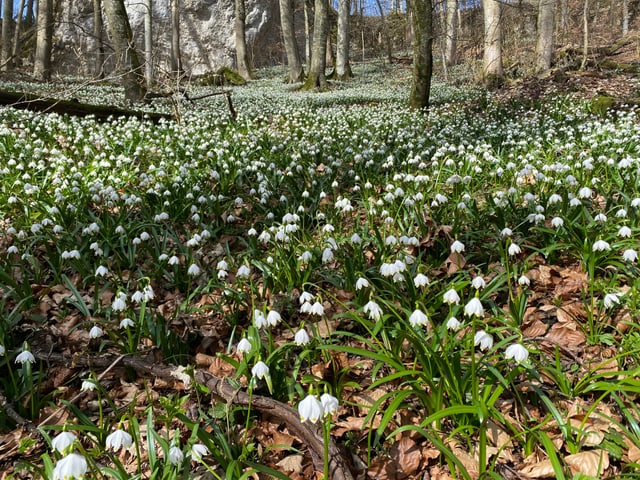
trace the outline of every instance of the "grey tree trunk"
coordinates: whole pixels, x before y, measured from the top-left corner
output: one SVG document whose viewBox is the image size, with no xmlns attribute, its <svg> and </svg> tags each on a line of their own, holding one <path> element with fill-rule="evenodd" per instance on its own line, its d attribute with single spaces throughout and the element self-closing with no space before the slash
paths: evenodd
<svg viewBox="0 0 640 480">
<path fill-rule="evenodd" d="M 556 4 L 555 0 L 539 0 L 539 5 L 537 25 L 536 71 L 541 72 L 550 70 L 553 52 L 554 42 L 555 12 Z"/>
<path fill-rule="evenodd" d="M 305 60 L 307 67 L 311 62 L 311 56 L 312 34 L 312 28 L 310 15 L 311 5 L 311 0 L 303 0 L 304 21 L 305 27 Z"/>
<path fill-rule="evenodd" d="M 153 70 L 153 11 L 152 0 L 144 0 L 144 63 L 144 75 L 147 88 L 151 88 L 154 79 Z"/>
<path fill-rule="evenodd" d="M 117 59 L 118 72 L 121 76 L 126 99 L 132 102 L 139 102 L 145 97 L 146 91 L 143 75 L 139 58 L 134 44 L 132 32 L 123 0 L 104 0 L 104 5 L 108 23 L 110 36 L 113 43 Z"/>
<path fill-rule="evenodd" d="M 5 71 L 10 70 L 12 66 L 12 34 L 13 12 L 13 0 L 3 0 L 2 36 L 1 34 L 2 46 L 0 56 L 0 70 Z"/>
<path fill-rule="evenodd" d="M 16 22 L 13 39 L 12 52 L 11 54 L 14 67 L 15 66 L 19 66 L 21 63 L 22 42 L 20 37 L 22 32 L 22 25 L 23 15 L 25 4 L 25 0 L 20 0 L 17 11 L 16 18 Z"/>
<path fill-rule="evenodd" d="M 588 58 L 589 32 L 589 24 L 588 20 L 589 6 L 589 0 L 584 0 L 583 11 L 583 59 L 579 70 L 583 70 L 586 66 Z"/>
<path fill-rule="evenodd" d="M 382 5 L 380 0 L 376 0 L 376 2 L 378 9 L 382 26 L 382 31 L 384 36 L 386 49 L 387 59 L 389 63 L 392 63 L 393 58 L 392 57 L 392 50 L 391 39 L 389 31 L 388 23 L 386 19 Z"/>
<path fill-rule="evenodd" d="M 431 0 L 409 0 L 408 5 L 411 15 L 413 31 L 413 74 L 412 83 L 409 100 L 409 107 L 416 109 L 427 109 L 429 105 L 430 89 L 433 65 L 432 55 L 433 33 L 433 9 Z"/>
<path fill-rule="evenodd" d="M 457 49 L 458 27 L 458 19 L 459 9 L 458 0 L 446 0 L 446 31 L 445 54 L 445 65 L 452 66 L 457 63 Z"/>
<path fill-rule="evenodd" d="M 499 0 L 483 0 L 484 32 L 483 77 L 483 81 L 488 88 L 494 88 L 500 85 L 504 79 L 504 73 L 502 59 L 502 45 L 501 4 Z"/>
<path fill-rule="evenodd" d="M 248 65 L 246 40 L 245 31 L 246 12 L 244 0 L 235 0 L 235 19 L 234 24 L 236 60 L 238 73 L 248 81 L 251 77 L 251 73 Z"/>
<path fill-rule="evenodd" d="M 304 78 L 304 74 L 300 58 L 297 42 L 295 37 L 294 20 L 294 11 L 293 0 L 279 0 L 280 13 L 281 17 L 281 26 L 287 59 L 288 69 L 288 83 L 294 83 L 301 82 Z"/>
<path fill-rule="evenodd" d="M 102 4 L 101 0 L 93 0 L 93 34 L 95 63 L 94 72 L 95 77 L 100 79 L 104 77 L 105 73 L 104 71 L 106 58 L 104 46 L 104 28 L 102 14 Z"/>
<path fill-rule="evenodd" d="M 350 41 L 350 0 L 339 0 L 338 11 L 337 38 L 336 67 L 336 77 L 340 80 L 345 80 L 352 77 L 352 72 L 349 61 Z"/>
<path fill-rule="evenodd" d="M 171 70 L 178 75 L 182 72 L 183 68 L 182 67 L 180 47 L 180 0 L 171 0 Z"/>
<path fill-rule="evenodd" d="M 303 88 L 306 90 L 319 89 L 325 89 L 327 85 L 327 80 L 325 75 L 326 63 L 326 47 L 328 32 L 328 0 L 315 0 L 314 5 L 314 27 L 313 32 L 312 55 L 307 78 Z"/>
<path fill-rule="evenodd" d="M 53 0 L 39 0 L 38 4 L 36 20 L 36 49 L 34 59 L 34 69 L 33 73 L 35 78 L 41 81 L 48 81 L 51 77 L 51 57 L 53 29 Z"/>
<path fill-rule="evenodd" d="M 629 31 L 629 4 L 628 0 L 622 0 L 622 35 L 627 35 Z"/>
</svg>

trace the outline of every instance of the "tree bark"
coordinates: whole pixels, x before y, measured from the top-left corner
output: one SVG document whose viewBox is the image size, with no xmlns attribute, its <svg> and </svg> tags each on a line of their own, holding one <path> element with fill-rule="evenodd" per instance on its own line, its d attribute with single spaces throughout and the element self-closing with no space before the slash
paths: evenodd
<svg viewBox="0 0 640 480">
<path fill-rule="evenodd" d="M 13 0 L 4 0 L 3 3 L 2 34 L 1 38 L 2 40 L 2 44 L 0 60 L 0 70 L 5 71 L 10 70 L 12 66 L 12 34 L 13 12 Z"/>
<path fill-rule="evenodd" d="M 451 66 L 456 65 L 458 29 L 458 11 L 459 9 L 458 0 L 446 0 L 446 31 L 445 54 L 445 62 L 447 66 Z"/>
<path fill-rule="evenodd" d="M 104 78 L 105 72 L 105 64 L 106 58 L 104 46 L 104 28 L 102 14 L 102 4 L 101 0 L 93 0 L 93 39 L 95 47 L 94 48 L 94 59 L 95 63 L 94 68 L 94 74 L 96 78 L 100 79 Z"/>
<path fill-rule="evenodd" d="M 172 31 L 171 40 L 171 69 L 178 77 L 183 70 L 181 61 L 180 40 L 180 0 L 171 0 L 171 33 Z"/>
<path fill-rule="evenodd" d="M 36 79 L 42 81 L 48 81 L 51 77 L 51 57 L 53 29 L 53 0 L 38 0 L 36 27 L 37 31 L 36 36 L 36 48 L 34 60 L 34 69 L 33 74 Z"/>
<path fill-rule="evenodd" d="M 391 40 L 389 31 L 388 22 L 386 21 L 386 17 L 380 0 L 376 0 L 377 7 L 379 12 L 383 35 L 384 35 L 387 58 L 387 61 L 391 64 L 393 60 Z"/>
<path fill-rule="evenodd" d="M 311 62 L 312 36 L 313 38 L 312 28 L 312 24 L 310 15 L 311 5 L 311 0 L 302 0 L 303 2 L 304 21 L 305 39 L 305 45 L 304 49 L 305 57 L 305 61 L 308 68 Z"/>
<path fill-rule="evenodd" d="M 554 43 L 555 11 L 556 4 L 555 0 L 539 0 L 539 4 L 537 28 L 536 69 L 539 73 L 549 70 L 551 67 Z"/>
<path fill-rule="evenodd" d="M 504 73 L 502 59 L 502 42 L 501 5 L 500 0 L 483 0 L 484 28 L 484 32 L 485 36 L 484 41 L 483 68 L 483 81 L 488 88 L 495 88 L 503 82 L 504 78 Z"/>
<path fill-rule="evenodd" d="M 251 74 L 247 59 L 247 51 L 245 31 L 246 12 L 244 0 L 235 0 L 235 22 L 234 20 L 235 40 L 236 62 L 238 73 L 246 80 L 251 79 Z"/>
<path fill-rule="evenodd" d="M 588 19 L 589 7 L 589 0 L 584 0 L 583 11 L 583 57 L 581 65 L 579 70 L 583 70 L 586 66 L 588 58 L 589 32 L 589 23 Z"/>
<path fill-rule="evenodd" d="M 132 32 L 126 10 L 124 4 L 124 0 L 104 0 L 105 12 L 108 20 L 110 36 L 113 43 L 117 59 L 118 71 L 122 78 L 122 82 L 126 99 L 132 102 L 138 102 L 144 99 L 146 92 L 140 61 L 134 44 Z"/>
<path fill-rule="evenodd" d="M 622 35 L 627 35 L 629 31 L 629 1 L 627 0 L 622 0 Z"/>
<path fill-rule="evenodd" d="M 17 11 L 16 18 L 16 23 L 14 31 L 12 50 L 11 55 L 14 67 L 21 64 L 22 43 L 20 37 L 22 31 L 23 15 L 25 4 L 25 0 L 20 0 Z"/>
<path fill-rule="evenodd" d="M 281 17 L 281 25 L 288 66 L 288 83 L 295 83 L 303 81 L 304 76 L 297 43 L 295 36 L 294 19 L 294 7 L 293 0 L 279 0 L 280 13 Z"/>
<path fill-rule="evenodd" d="M 339 80 L 346 80 L 352 77 L 352 72 L 349 61 L 350 41 L 350 0 L 339 0 L 338 11 L 337 38 L 336 67 L 336 78 Z"/>
<path fill-rule="evenodd" d="M 144 60 L 145 64 L 144 73 L 146 85 L 149 90 L 153 84 L 153 11 L 152 0 L 144 0 L 145 11 L 144 12 Z"/>
<path fill-rule="evenodd" d="M 409 107 L 416 109 L 427 109 L 429 105 L 430 89 L 433 65 L 432 55 L 433 33 L 433 8 L 431 0 L 410 0 L 408 3 L 411 15 L 413 30 L 413 74 L 411 90 L 409 100 Z"/>
<path fill-rule="evenodd" d="M 326 45 L 328 33 L 328 0 L 315 0 L 314 5 L 314 24 L 311 62 L 307 78 L 305 83 L 303 89 L 310 90 L 317 88 L 321 90 L 327 88 L 327 80 L 325 75 L 326 63 Z"/>
</svg>

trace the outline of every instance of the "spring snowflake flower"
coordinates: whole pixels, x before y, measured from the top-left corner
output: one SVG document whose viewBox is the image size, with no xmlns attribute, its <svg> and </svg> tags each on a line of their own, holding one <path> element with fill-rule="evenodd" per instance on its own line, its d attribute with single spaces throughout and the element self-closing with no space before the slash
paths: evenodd
<svg viewBox="0 0 640 480">
<path fill-rule="evenodd" d="M 242 338 L 238 343 L 237 348 L 237 352 L 243 354 L 243 355 L 250 352 L 252 348 L 252 346 L 250 342 L 247 338 Z"/>
<path fill-rule="evenodd" d="M 305 265 L 309 263 L 312 259 L 313 257 L 312 253 L 309 251 L 305 251 L 298 257 L 298 261 Z"/>
<path fill-rule="evenodd" d="M 362 238 L 356 233 L 354 233 L 350 238 L 350 242 L 354 244 L 361 244 L 362 242 Z"/>
<path fill-rule="evenodd" d="M 281 316 L 278 311 L 272 310 L 267 314 L 266 319 L 266 321 L 269 326 L 276 326 L 281 320 Z"/>
<path fill-rule="evenodd" d="M 76 435 L 70 432 L 64 431 L 59 434 L 52 440 L 51 445 L 54 451 L 57 451 L 63 455 L 70 452 L 73 448 L 73 446 L 77 439 Z"/>
<path fill-rule="evenodd" d="M 35 359 L 34 355 L 28 350 L 26 349 L 21 352 L 21 353 L 17 355 L 15 359 L 15 363 L 25 364 L 28 363 L 32 364 L 35 363 Z"/>
<path fill-rule="evenodd" d="M 8 246 L 7 253 L 10 254 L 17 254 L 19 251 L 17 246 L 13 245 L 9 247 Z"/>
<path fill-rule="evenodd" d="M 604 303 L 605 308 L 611 308 L 620 303 L 620 294 L 618 293 L 608 293 L 610 294 L 606 294 L 603 300 L 603 305 Z"/>
<path fill-rule="evenodd" d="M 484 309 L 480 301 L 477 297 L 473 297 L 464 307 L 464 312 L 466 316 L 473 316 L 484 317 Z"/>
<path fill-rule="evenodd" d="M 598 223 L 605 223 L 607 220 L 607 216 L 601 212 L 594 217 L 594 221 Z"/>
<path fill-rule="evenodd" d="M 322 263 L 328 263 L 334 260 L 334 254 L 332 249 L 328 247 L 323 250 L 322 255 Z"/>
<path fill-rule="evenodd" d="M 168 265 L 178 265 L 179 263 L 179 259 L 175 254 L 168 259 Z"/>
<path fill-rule="evenodd" d="M 57 462 L 53 474 L 53 480 L 69 480 L 82 479 L 85 477 L 88 467 L 86 459 L 82 455 L 75 453 L 71 453 Z"/>
<path fill-rule="evenodd" d="M 518 284 L 522 286 L 530 286 L 530 279 L 525 275 L 521 275 L 518 279 Z"/>
<path fill-rule="evenodd" d="M 375 301 L 370 300 L 367 304 L 364 305 L 363 310 L 365 314 L 367 314 L 369 319 L 376 321 L 380 320 L 383 316 L 383 312 L 379 305 Z"/>
<path fill-rule="evenodd" d="M 294 343 L 299 346 L 307 345 L 310 341 L 310 338 L 307 332 L 304 328 L 301 328 L 301 329 L 297 331 L 294 337 Z"/>
<path fill-rule="evenodd" d="M 91 339 L 95 339 L 101 337 L 104 333 L 104 332 L 98 325 L 94 325 L 90 330 L 89 332 L 89 336 Z"/>
<path fill-rule="evenodd" d="M 203 444 L 199 443 L 192 445 L 191 452 L 191 456 L 193 460 L 197 461 L 201 461 L 203 456 L 205 456 L 209 454 L 210 453 L 208 448 Z"/>
<path fill-rule="evenodd" d="M 131 328 L 129 327 L 134 327 L 135 325 L 134 321 L 130 318 L 126 317 L 128 318 L 123 318 L 119 324 L 119 327 L 122 329 Z"/>
<path fill-rule="evenodd" d="M 178 446 L 174 445 L 169 449 L 168 459 L 171 464 L 177 465 L 181 463 L 183 461 L 184 455 L 182 451 Z"/>
<path fill-rule="evenodd" d="M 507 237 L 511 237 L 513 233 L 513 232 L 510 228 L 506 227 L 500 231 L 500 236 L 504 238 Z"/>
<path fill-rule="evenodd" d="M 427 286 L 429 284 L 429 280 L 427 276 L 421 273 L 419 273 L 414 277 L 413 281 L 416 288 Z"/>
<path fill-rule="evenodd" d="M 475 277 L 474 277 L 471 283 L 472 287 L 478 290 L 482 289 L 486 287 L 486 283 L 483 277 L 479 275 Z"/>
<path fill-rule="evenodd" d="M 592 249 L 594 252 L 603 251 L 610 251 L 611 249 L 610 244 L 607 242 L 603 240 L 597 240 L 593 245 Z"/>
<path fill-rule="evenodd" d="M 253 376 L 259 379 L 263 379 L 269 375 L 269 367 L 262 361 L 258 361 L 254 366 L 251 371 L 252 375 Z"/>
<path fill-rule="evenodd" d="M 3 344 L 0 344 L 0 356 L 4 356 L 6 352 L 6 350 Z"/>
<path fill-rule="evenodd" d="M 443 301 L 448 304 L 451 305 L 455 304 L 459 304 L 460 300 L 460 298 L 455 289 L 450 289 L 444 293 L 443 296 Z"/>
<path fill-rule="evenodd" d="M 626 218 L 627 216 L 627 210 L 620 208 L 620 209 L 616 211 L 616 217 L 619 218 Z"/>
<path fill-rule="evenodd" d="M 86 379 L 82 381 L 81 387 L 81 391 L 92 391 L 96 389 L 97 385 L 96 381 L 92 379 Z"/>
<path fill-rule="evenodd" d="M 261 310 L 255 308 L 253 318 L 254 316 L 254 324 L 256 328 L 260 329 L 268 326 L 267 318 Z"/>
<path fill-rule="evenodd" d="M 465 249 L 465 245 L 461 242 L 457 240 L 455 240 L 452 244 L 450 248 L 452 253 L 460 253 L 464 251 Z"/>
<path fill-rule="evenodd" d="M 519 245 L 515 243 L 511 243 L 508 248 L 508 252 L 509 256 L 513 256 L 517 255 L 521 253 L 521 249 Z"/>
<path fill-rule="evenodd" d="M 370 285 L 367 279 L 362 277 L 361 277 L 356 281 L 355 288 L 356 290 L 360 290 L 363 288 L 368 288 L 371 286 Z"/>
<path fill-rule="evenodd" d="M 323 415 L 323 406 L 316 396 L 309 394 L 299 403 L 298 408 L 299 413 L 301 422 L 303 423 L 309 420 L 310 422 L 315 424 Z"/>
<path fill-rule="evenodd" d="M 102 265 L 96 268 L 95 275 L 96 277 L 100 276 L 103 277 L 107 275 L 108 273 L 108 268 Z"/>
<path fill-rule="evenodd" d="M 127 295 L 123 292 L 118 292 L 114 301 L 112 302 L 111 307 L 113 311 L 122 311 L 126 309 L 126 303 Z"/>
<path fill-rule="evenodd" d="M 548 202 L 547 204 L 550 205 L 556 204 L 562 202 L 562 196 L 559 195 L 554 193 L 549 197 Z"/>
<path fill-rule="evenodd" d="M 320 316 L 324 315 L 324 308 L 322 304 L 317 301 L 310 307 L 309 312 L 310 314 Z"/>
<path fill-rule="evenodd" d="M 632 249 L 628 249 L 623 252 L 623 258 L 625 261 L 634 262 L 638 260 L 638 252 Z"/>
<path fill-rule="evenodd" d="M 124 430 L 118 429 L 113 432 L 107 436 L 105 444 L 107 449 L 115 451 L 122 449 L 126 449 L 130 447 L 133 443 L 133 439 L 131 435 Z"/>
<path fill-rule="evenodd" d="M 627 238 L 631 237 L 632 233 L 632 230 L 627 226 L 622 226 L 618 231 L 618 236 L 623 238 Z"/>
<path fill-rule="evenodd" d="M 591 198 L 593 194 L 593 191 L 588 187 L 583 187 L 579 189 L 578 194 L 578 198 L 584 199 Z"/>
<path fill-rule="evenodd" d="M 327 393 L 325 393 L 320 397 L 320 401 L 322 405 L 323 411 L 323 416 L 326 417 L 332 415 L 338 411 L 339 406 L 339 402 L 337 398 Z"/>
<path fill-rule="evenodd" d="M 142 302 L 144 298 L 144 295 L 142 291 L 137 291 L 133 293 L 131 297 L 132 301 L 138 304 Z"/>
<path fill-rule="evenodd" d="M 582 203 L 580 199 L 576 197 L 575 197 L 570 200 L 569 205 L 572 207 L 578 207 L 582 205 Z"/>
<path fill-rule="evenodd" d="M 310 302 L 314 299 L 314 295 L 308 292 L 302 292 L 299 298 L 299 302 L 301 306 L 302 304 Z"/>
<path fill-rule="evenodd" d="M 526 361 L 529 355 L 528 351 L 522 344 L 516 343 L 507 347 L 505 351 L 505 359 L 512 359 L 519 363 Z"/>
<path fill-rule="evenodd" d="M 74 249 L 75 250 L 67 251 L 63 251 L 61 255 L 62 259 L 75 259 L 79 260 L 81 257 L 81 255 L 79 251 Z"/>
<path fill-rule="evenodd" d="M 481 330 L 475 333 L 474 340 L 474 344 L 480 347 L 481 350 L 485 350 L 490 349 L 493 345 L 493 340 L 492 336 L 483 330 Z"/>
<path fill-rule="evenodd" d="M 557 228 L 559 228 L 563 226 L 564 222 L 562 218 L 557 216 L 552 218 L 551 223 L 552 227 Z"/>
<path fill-rule="evenodd" d="M 461 325 L 461 322 L 455 317 L 450 317 L 446 324 L 447 329 L 455 331 L 459 329 Z"/>
<path fill-rule="evenodd" d="M 188 274 L 189 275 L 194 277 L 199 275 L 201 272 L 200 268 L 197 266 L 198 265 L 194 263 L 190 265 L 187 272 Z"/>
<path fill-rule="evenodd" d="M 412 313 L 409 318 L 410 325 L 413 327 L 419 325 L 423 326 L 428 325 L 429 321 L 428 317 L 425 313 L 420 310 L 416 309 Z"/>
</svg>

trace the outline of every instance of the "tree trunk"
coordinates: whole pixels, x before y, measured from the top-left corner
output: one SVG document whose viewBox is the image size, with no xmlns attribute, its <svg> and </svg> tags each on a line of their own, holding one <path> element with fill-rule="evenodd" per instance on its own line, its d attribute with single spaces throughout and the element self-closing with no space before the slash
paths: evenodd
<svg viewBox="0 0 640 480">
<path fill-rule="evenodd" d="M 179 76 L 183 69 L 182 69 L 180 45 L 180 0 L 171 0 L 171 68 L 172 72 Z"/>
<path fill-rule="evenodd" d="M 51 77 L 51 57 L 53 29 L 53 0 L 38 0 L 36 27 L 37 31 L 36 36 L 36 48 L 34 60 L 34 69 L 33 74 L 36 79 L 42 81 L 48 81 Z"/>
<path fill-rule="evenodd" d="M 311 0 L 303 0 L 304 21 L 305 27 L 305 61 L 307 66 L 309 66 L 311 62 L 311 57 L 312 33 L 312 29 L 310 13 L 311 7 Z"/>
<path fill-rule="evenodd" d="M 539 0 L 539 6 L 537 27 L 536 70 L 542 72 L 550 70 L 554 43 L 555 11 L 555 0 Z"/>
<path fill-rule="evenodd" d="M 350 0 L 339 0 L 338 11 L 337 40 L 336 69 L 336 78 L 339 80 L 345 80 L 352 77 L 352 72 L 349 61 L 350 39 Z"/>
<path fill-rule="evenodd" d="M 431 0 L 410 0 L 409 4 L 410 8 L 413 30 L 413 73 L 412 84 L 409 101 L 409 107 L 416 109 L 427 109 L 429 105 L 430 88 L 433 64 L 432 55 L 433 33 L 433 9 Z"/>
<path fill-rule="evenodd" d="M 132 102 L 138 102 L 144 99 L 146 92 L 140 61 L 134 44 L 132 32 L 123 0 L 104 0 L 104 5 L 109 27 L 110 36 L 113 43 L 117 59 L 118 71 L 121 76 L 126 99 Z"/>
<path fill-rule="evenodd" d="M 446 0 L 446 32 L 445 55 L 445 64 L 449 66 L 454 66 L 457 62 L 456 56 L 457 52 L 458 22 L 458 11 L 459 9 L 458 0 Z"/>
<path fill-rule="evenodd" d="M 622 35 L 627 35 L 629 31 L 629 4 L 628 0 L 622 0 Z"/>
<path fill-rule="evenodd" d="M 95 61 L 94 74 L 96 78 L 100 79 L 104 78 L 105 72 L 105 64 L 106 58 L 104 46 L 104 30 L 102 14 L 102 5 L 101 0 L 93 0 L 93 40 L 95 45 L 94 50 Z"/>
<path fill-rule="evenodd" d="M 144 60 L 145 64 L 144 73 L 146 85 L 149 90 L 153 83 L 154 76 L 153 73 L 153 9 L 152 0 L 144 0 Z"/>
<path fill-rule="evenodd" d="M 502 59 L 502 37 L 501 14 L 501 5 L 500 0 L 483 0 L 484 28 L 485 37 L 484 42 L 483 67 L 483 81 L 488 88 L 495 88 L 503 82 L 504 74 Z"/>
<path fill-rule="evenodd" d="M 375 0 L 379 11 L 382 28 L 383 33 L 385 40 L 387 59 L 390 64 L 393 60 L 392 55 L 392 48 L 390 35 L 388 26 L 382 5 L 380 0 Z"/>
<path fill-rule="evenodd" d="M 586 66 L 588 58 L 589 32 L 588 11 L 589 13 L 589 0 L 584 0 L 583 11 L 583 59 L 579 70 L 583 70 Z"/>
<path fill-rule="evenodd" d="M 293 0 L 279 0 L 282 34 L 287 58 L 288 70 L 288 83 L 295 83 L 303 81 L 304 75 L 300 58 L 298 47 L 295 36 L 294 21 L 294 9 Z"/>
<path fill-rule="evenodd" d="M 19 66 L 21 63 L 22 44 L 20 37 L 22 29 L 23 14 L 25 5 L 25 0 L 20 0 L 18 7 L 16 18 L 16 23 L 15 27 L 13 40 L 12 51 L 11 55 L 14 66 Z"/>
<path fill-rule="evenodd" d="M 236 61 L 238 73 L 246 80 L 251 79 L 251 74 L 247 60 L 247 50 L 245 32 L 246 13 L 244 0 L 235 0 L 235 20 L 234 24 L 235 36 L 235 41 Z"/>
<path fill-rule="evenodd" d="M 0 70 L 5 71 L 10 70 L 12 65 L 12 34 L 13 12 L 13 0 L 4 0 L 3 4 L 2 33 L 1 40 L 2 38 L 2 43 L 0 63 Z"/>
<path fill-rule="evenodd" d="M 327 82 L 325 74 L 326 64 L 326 45 L 328 33 L 328 0 L 315 0 L 314 5 L 314 24 L 311 63 L 309 69 L 308 75 L 303 89 L 308 90 L 317 89 L 324 90 L 327 86 Z"/>
</svg>

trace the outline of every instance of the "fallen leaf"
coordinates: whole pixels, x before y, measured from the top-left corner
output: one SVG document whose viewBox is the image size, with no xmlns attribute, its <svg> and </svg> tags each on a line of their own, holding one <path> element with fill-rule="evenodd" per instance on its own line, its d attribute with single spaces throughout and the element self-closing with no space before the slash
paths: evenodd
<svg viewBox="0 0 640 480">
<path fill-rule="evenodd" d="M 524 467 L 518 471 L 523 477 L 531 479 L 542 478 L 555 478 L 556 476 L 551 463 L 548 459 L 546 459 Z"/>
<path fill-rule="evenodd" d="M 601 477 L 603 473 L 609 466 L 609 458 L 607 450 L 590 450 L 567 456 L 565 459 L 566 463 L 570 466 L 573 474 L 580 473 L 593 477 Z"/>
<path fill-rule="evenodd" d="M 421 449 L 419 448 L 414 440 L 408 437 L 403 437 L 392 446 L 391 455 L 396 462 L 398 469 L 398 478 L 403 478 L 411 476 L 418 472 L 422 464 L 422 456 Z"/>
<path fill-rule="evenodd" d="M 286 472 L 301 473 L 303 469 L 302 465 L 304 456 L 301 454 L 293 454 L 285 457 L 276 464 L 280 467 Z"/>
</svg>

